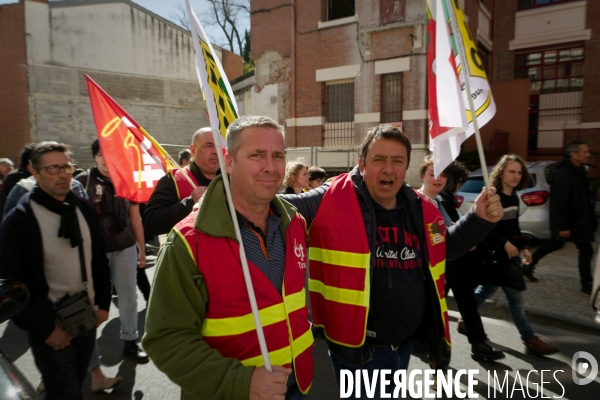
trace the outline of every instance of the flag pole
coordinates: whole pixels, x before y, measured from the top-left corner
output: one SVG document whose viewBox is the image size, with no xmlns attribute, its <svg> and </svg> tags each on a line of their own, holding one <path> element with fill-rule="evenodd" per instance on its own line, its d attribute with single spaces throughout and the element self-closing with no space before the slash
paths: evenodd
<svg viewBox="0 0 600 400">
<path fill-rule="evenodd" d="M 271 363 L 260 317 L 255 294 L 241 235 L 234 204 L 233 203 L 229 179 L 225 167 L 221 142 L 222 136 L 219 130 L 213 126 L 214 118 L 219 121 L 218 115 L 210 115 L 209 109 L 209 118 L 214 141 L 216 147 L 228 205 L 233 225 L 239 245 L 240 260 L 253 317 L 264 366 L 267 371 L 272 371 Z M 199 21 L 188 0 L 186 0 L 186 7 L 196 56 L 195 60 L 200 86 L 206 101 L 208 94 L 214 95 L 209 85 L 203 85 L 202 78 L 199 67 L 198 58 L 203 57 L 202 51 L 198 52 L 198 44 L 199 34 L 205 36 L 203 29 Z M 210 41 L 206 41 L 212 53 L 213 51 Z M 234 115 L 237 119 L 237 110 L 235 109 Z M 205 86 L 208 86 L 207 90 L 210 93 L 205 92 Z M 219 66 L 218 59 L 214 61 Z M 223 71 L 219 72 L 225 77 Z"/>
<path fill-rule="evenodd" d="M 170 161 L 177 168 L 187 181 L 192 187 L 194 190 L 197 186 L 188 175 L 187 173 L 184 173 L 183 169 L 163 147 L 147 132 L 144 128 L 140 127 L 140 130 L 144 135 L 152 144 L 156 148 L 161 152 L 165 159 Z M 166 172 L 169 173 L 168 167 Z"/>
<path fill-rule="evenodd" d="M 466 90 L 474 129 L 480 163 L 482 168 L 482 173 L 487 190 L 489 195 L 490 186 L 489 177 L 487 170 L 487 167 L 478 123 L 469 80 L 469 76 L 470 76 L 468 63 L 463 45 L 462 38 L 458 26 L 456 14 L 453 5 L 446 0 L 442 0 L 448 11 L 451 21 L 451 27 L 453 32 L 456 45 L 462 59 L 462 72 L 464 77 L 465 89 Z"/>
<path fill-rule="evenodd" d="M 239 243 L 239 247 L 240 259 L 245 282 L 258 338 L 260 348 L 263 359 L 265 369 L 272 372 L 272 368 L 261 321 L 255 294 L 246 256 L 236 213 L 232 198 L 229 180 L 225 167 L 221 143 L 221 137 L 220 133 L 211 128 L 217 152 L 228 204 L 236 236 Z"/>
</svg>

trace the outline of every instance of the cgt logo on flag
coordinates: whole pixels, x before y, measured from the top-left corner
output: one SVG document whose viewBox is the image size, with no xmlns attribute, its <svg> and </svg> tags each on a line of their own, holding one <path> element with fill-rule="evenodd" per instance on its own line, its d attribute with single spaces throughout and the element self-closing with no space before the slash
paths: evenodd
<svg viewBox="0 0 600 400">
<path fill-rule="evenodd" d="M 106 164 L 111 176 L 117 196 L 139 203 L 144 203 L 148 201 L 154 190 L 155 184 L 167 171 L 175 166 L 166 151 L 122 108 L 86 74 L 91 107 L 98 136 Z"/>
<path fill-rule="evenodd" d="M 157 182 L 165 173 L 161 166 L 160 160 L 156 160 L 150 153 L 152 146 L 152 142 L 146 137 L 139 143 L 132 131 L 130 131 L 137 128 L 127 117 L 115 117 L 104 126 L 101 131 L 100 136 L 107 139 L 102 141 L 105 147 L 110 147 L 114 150 L 114 141 L 110 141 L 109 137 L 121 127 L 121 121 L 127 130 L 122 144 L 126 152 L 126 160 L 130 160 L 134 163 L 132 173 L 133 182 L 137 184 L 137 188 L 141 190 L 143 182 L 147 188 L 154 188 L 154 182 Z M 113 154 L 113 152 L 107 152 L 107 154 Z M 124 136 L 122 133 L 118 136 Z"/>
<path fill-rule="evenodd" d="M 136 184 L 137 182 L 139 188 L 143 182 L 147 188 L 154 188 L 154 182 L 157 182 L 165 174 L 162 168 L 157 163 L 149 153 L 149 151 L 152 147 L 152 142 L 146 138 L 141 143 L 142 158 L 143 167 L 140 166 L 138 170 L 133 172 L 133 179 Z M 138 149 L 137 146 L 133 145 Z"/>
</svg>

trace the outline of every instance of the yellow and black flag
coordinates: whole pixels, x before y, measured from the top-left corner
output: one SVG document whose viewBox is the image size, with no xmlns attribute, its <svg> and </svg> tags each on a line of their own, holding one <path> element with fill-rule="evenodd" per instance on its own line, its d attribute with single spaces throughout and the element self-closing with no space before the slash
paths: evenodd
<svg viewBox="0 0 600 400">
<path fill-rule="evenodd" d="M 211 127 L 214 132 L 219 132 L 220 136 L 221 148 L 226 149 L 226 130 L 230 123 L 238 117 L 237 106 L 234 99 L 233 92 L 225 74 L 213 48 L 205 33 L 203 28 L 188 1 L 186 0 L 186 4 L 188 12 L 188 18 L 196 56 L 196 67 L 202 92 L 208 112 Z"/>
</svg>

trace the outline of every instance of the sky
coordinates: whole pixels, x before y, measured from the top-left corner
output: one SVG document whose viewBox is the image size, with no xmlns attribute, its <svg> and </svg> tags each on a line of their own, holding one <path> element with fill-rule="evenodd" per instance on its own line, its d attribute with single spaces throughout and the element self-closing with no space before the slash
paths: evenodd
<svg viewBox="0 0 600 400">
<path fill-rule="evenodd" d="M 175 22 L 175 18 L 171 16 L 178 13 L 177 4 L 180 3 L 185 7 L 185 0 L 130 0 L 133 2 L 138 4 L 143 7 L 168 20 Z M 211 42 L 227 49 L 229 48 L 224 35 L 218 26 L 212 27 L 203 24 Z M 203 13 L 211 12 L 211 9 L 206 1 L 200 0 L 190 0 L 190 3 L 202 23 L 203 17 L 202 18 Z M 241 24 L 240 34 L 243 34 L 244 30 L 249 28 L 249 15 L 244 24 Z M 2 4 L 17 3 L 19 0 L 0 0 L 0 5 Z M 237 45 L 233 50 L 234 52 L 238 53 Z"/>
</svg>

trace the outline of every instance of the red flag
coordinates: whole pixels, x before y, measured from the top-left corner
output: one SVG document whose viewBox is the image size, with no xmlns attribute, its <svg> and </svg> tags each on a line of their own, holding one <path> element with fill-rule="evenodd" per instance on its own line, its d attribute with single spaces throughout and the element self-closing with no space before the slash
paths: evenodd
<svg viewBox="0 0 600 400">
<path fill-rule="evenodd" d="M 174 167 L 166 151 L 124 110 L 101 88 L 86 74 L 89 96 L 101 149 L 116 191 L 117 196 L 139 203 L 143 203 L 148 201 L 159 179 L 170 169 Z"/>
</svg>

